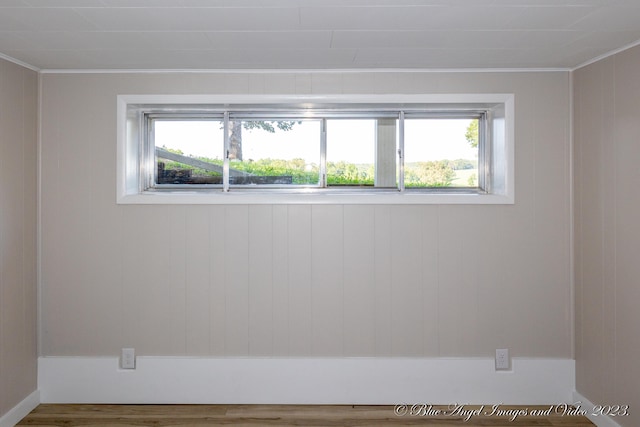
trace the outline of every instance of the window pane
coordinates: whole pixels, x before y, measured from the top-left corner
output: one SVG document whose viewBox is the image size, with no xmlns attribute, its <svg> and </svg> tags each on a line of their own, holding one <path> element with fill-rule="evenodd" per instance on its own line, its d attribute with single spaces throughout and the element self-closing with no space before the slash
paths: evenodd
<svg viewBox="0 0 640 427">
<path fill-rule="evenodd" d="M 155 119 L 153 123 L 154 131 L 154 141 L 156 157 L 156 184 L 222 184 L 223 149 L 224 145 L 223 128 L 223 122 L 214 120 L 161 120 Z"/>
<path fill-rule="evenodd" d="M 404 144 L 405 164 L 405 187 L 410 188 L 441 187 L 478 187 L 478 119 L 406 119 L 405 124 L 405 140 Z"/>
<path fill-rule="evenodd" d="M 229 123 L 230 139 L 230 185 L 319 185 L 319 179 L 321 122 L 317 120 L 234 120 Z"/>
<path fill-rule="evenodd" d="M 374 167 L 376 132 L 376 120 L 368 119 L 329 119 L 327 123 L 327 186 L 374 186 Z"/>
</svg>

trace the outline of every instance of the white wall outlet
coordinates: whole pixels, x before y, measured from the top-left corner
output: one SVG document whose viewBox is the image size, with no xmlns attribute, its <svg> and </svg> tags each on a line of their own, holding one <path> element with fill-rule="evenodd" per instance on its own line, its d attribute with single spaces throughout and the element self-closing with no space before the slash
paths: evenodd
<svg viewBox="0 0 640 427">
<path fill-rule="evenodd" d="M 136 360 L 135 357 L 135 348 L 122 348 L 121 359 L 121 369 L 135 369 Z"/>
<path fill-rule="evenodd" d="M 509 350 L 507 349 L 496 349 L 495 362 L 495 370 L 510 370 L 510 365 Z"/>
</svg>

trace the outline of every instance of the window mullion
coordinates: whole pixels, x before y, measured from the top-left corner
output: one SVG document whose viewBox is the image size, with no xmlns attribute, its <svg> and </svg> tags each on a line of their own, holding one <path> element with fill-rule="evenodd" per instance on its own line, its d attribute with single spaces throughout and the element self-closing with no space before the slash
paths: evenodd
<svg viewBox="0 0 640 427">
<path fill-rule="evenodd" d="M 327 147 L 327 119 L 323 118 L 321 121 L 320 158 L 320 164 L 319 168 L 320 178 L 320 187 L 325 188 L 327 187 L 327 166 L 326 161 L 327 157 L 326 153 Z"/>
<path fill-rule="evenodd" d="M 224 135 L 223 172 L 223 192 L 228 192 L 230 187 L 229 182 L 230 171 L 229 160 L 230 141 L 229 128 L 229 112 L 225 110 L 224 117 L 224 132 L 223 130 Z"/>
<path fill-rule="evenodd" d="M 398 190 L 401 192 L 405 191 L 404 174 L 405 165 L 404 158 L 404 111 L 399 111 L 398 128 L 398 186 Z"/>
<path fill-rule="evenodd" d="M 479 181 L 479 188 L 486 192 L 492 192 L 491 185 L 492 180 L 490 179 L 492 172 L 492 157 L 491 144 L 487 143 L 492 139 L 491 130 L 489 124 L 491 121 L 490 112 L 487 110 L 479 120 L 478 147 L 479 157 L 481 157 L 482 166 L 482 174 L 478 173 Z"/>
<path fill-rule="evenodd" d="M 143 138 L 144 143 L 141 146 L 141 151 L 140 155 L 142 160 L 140 173 L 141 181 L 141 190 L 144 191 L 152 187 L 156 181 L 157 171 L 157 163 L 155 151 L 155 131 L 154 133 L 155 124 L 154 120 L 147 115 L 143 115 L 142 119 L 144 123 L 141 127 L 143 133 L 145 134 Z"/>
</svg>

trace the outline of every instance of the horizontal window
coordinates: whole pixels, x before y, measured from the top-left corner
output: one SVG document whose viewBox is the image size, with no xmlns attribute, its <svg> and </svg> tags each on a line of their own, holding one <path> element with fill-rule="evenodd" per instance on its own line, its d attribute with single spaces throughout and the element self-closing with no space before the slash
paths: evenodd
<svg viewBox="0 0 640 427">
<path fill-rule="evenodd" d="M 118 202 L 123 203 L 295 203 L 309 202 L 334 203 L 512 203 L 512 136 L 508 135 L 507 119 L 511 121 L 512 97 L 502 96 L 502 102 L 418 102 L 414 96 L 411 102 L 378 97 L 359 97 L 357 102 L 343 97 L 303 100 L 280 97 L 266 100 L 257 97 L 251 102 L 211 102 L 192 102 L 194 98 L 169 97 L 165 102 L 144 102 L 155 97 L 141 97 L 141 102 L 133 102 L 129 96 L 120 96 L 119 104 Z"/>
</svg>

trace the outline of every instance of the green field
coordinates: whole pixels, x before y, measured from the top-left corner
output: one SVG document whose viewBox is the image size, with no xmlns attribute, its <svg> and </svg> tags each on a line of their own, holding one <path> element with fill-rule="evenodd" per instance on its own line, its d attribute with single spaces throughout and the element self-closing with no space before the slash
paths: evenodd
<svg viewBox="0 0 640 427">
<path fill-rule="evenodd" d="M 469 187 L 469 179 L 473 174 L 476 177 L 475 184 L 477 187 L 477 179 L 478 169 L 463 169 L 461 170 L 455 170 L 456 176 L 452 183 L 452 186 L 461 187 Z"/>
<path fill-rule="evenodd" d="M 319 179 L 318 164 L 308 164 L 302 159 L 266 159 L 244 161 L 232 160 L 229 165 L 231 171 L 235 173 L 236 179 L 257 180 L 261 183 L 272 183 L 301 185 L 318 183 Z M 405 168 L 405 186 L 410 187 L 477 187 L 477 161 L 458 159 L 406 163 Z M 203 157 L 194 157 L 184 156 L 181 151 L 162 148 L 164 157 L 158 159 L 158 183 L 187 184 L 220 184 L 223 165 L 223 160 Z M 374 182 L 374 164 L 355 164 L 343 161 L 326 163 L 327 185 L 342 186 L 372 186 Z M 270 182 L 268 177 L 275 177 Z"/>
</svg>

